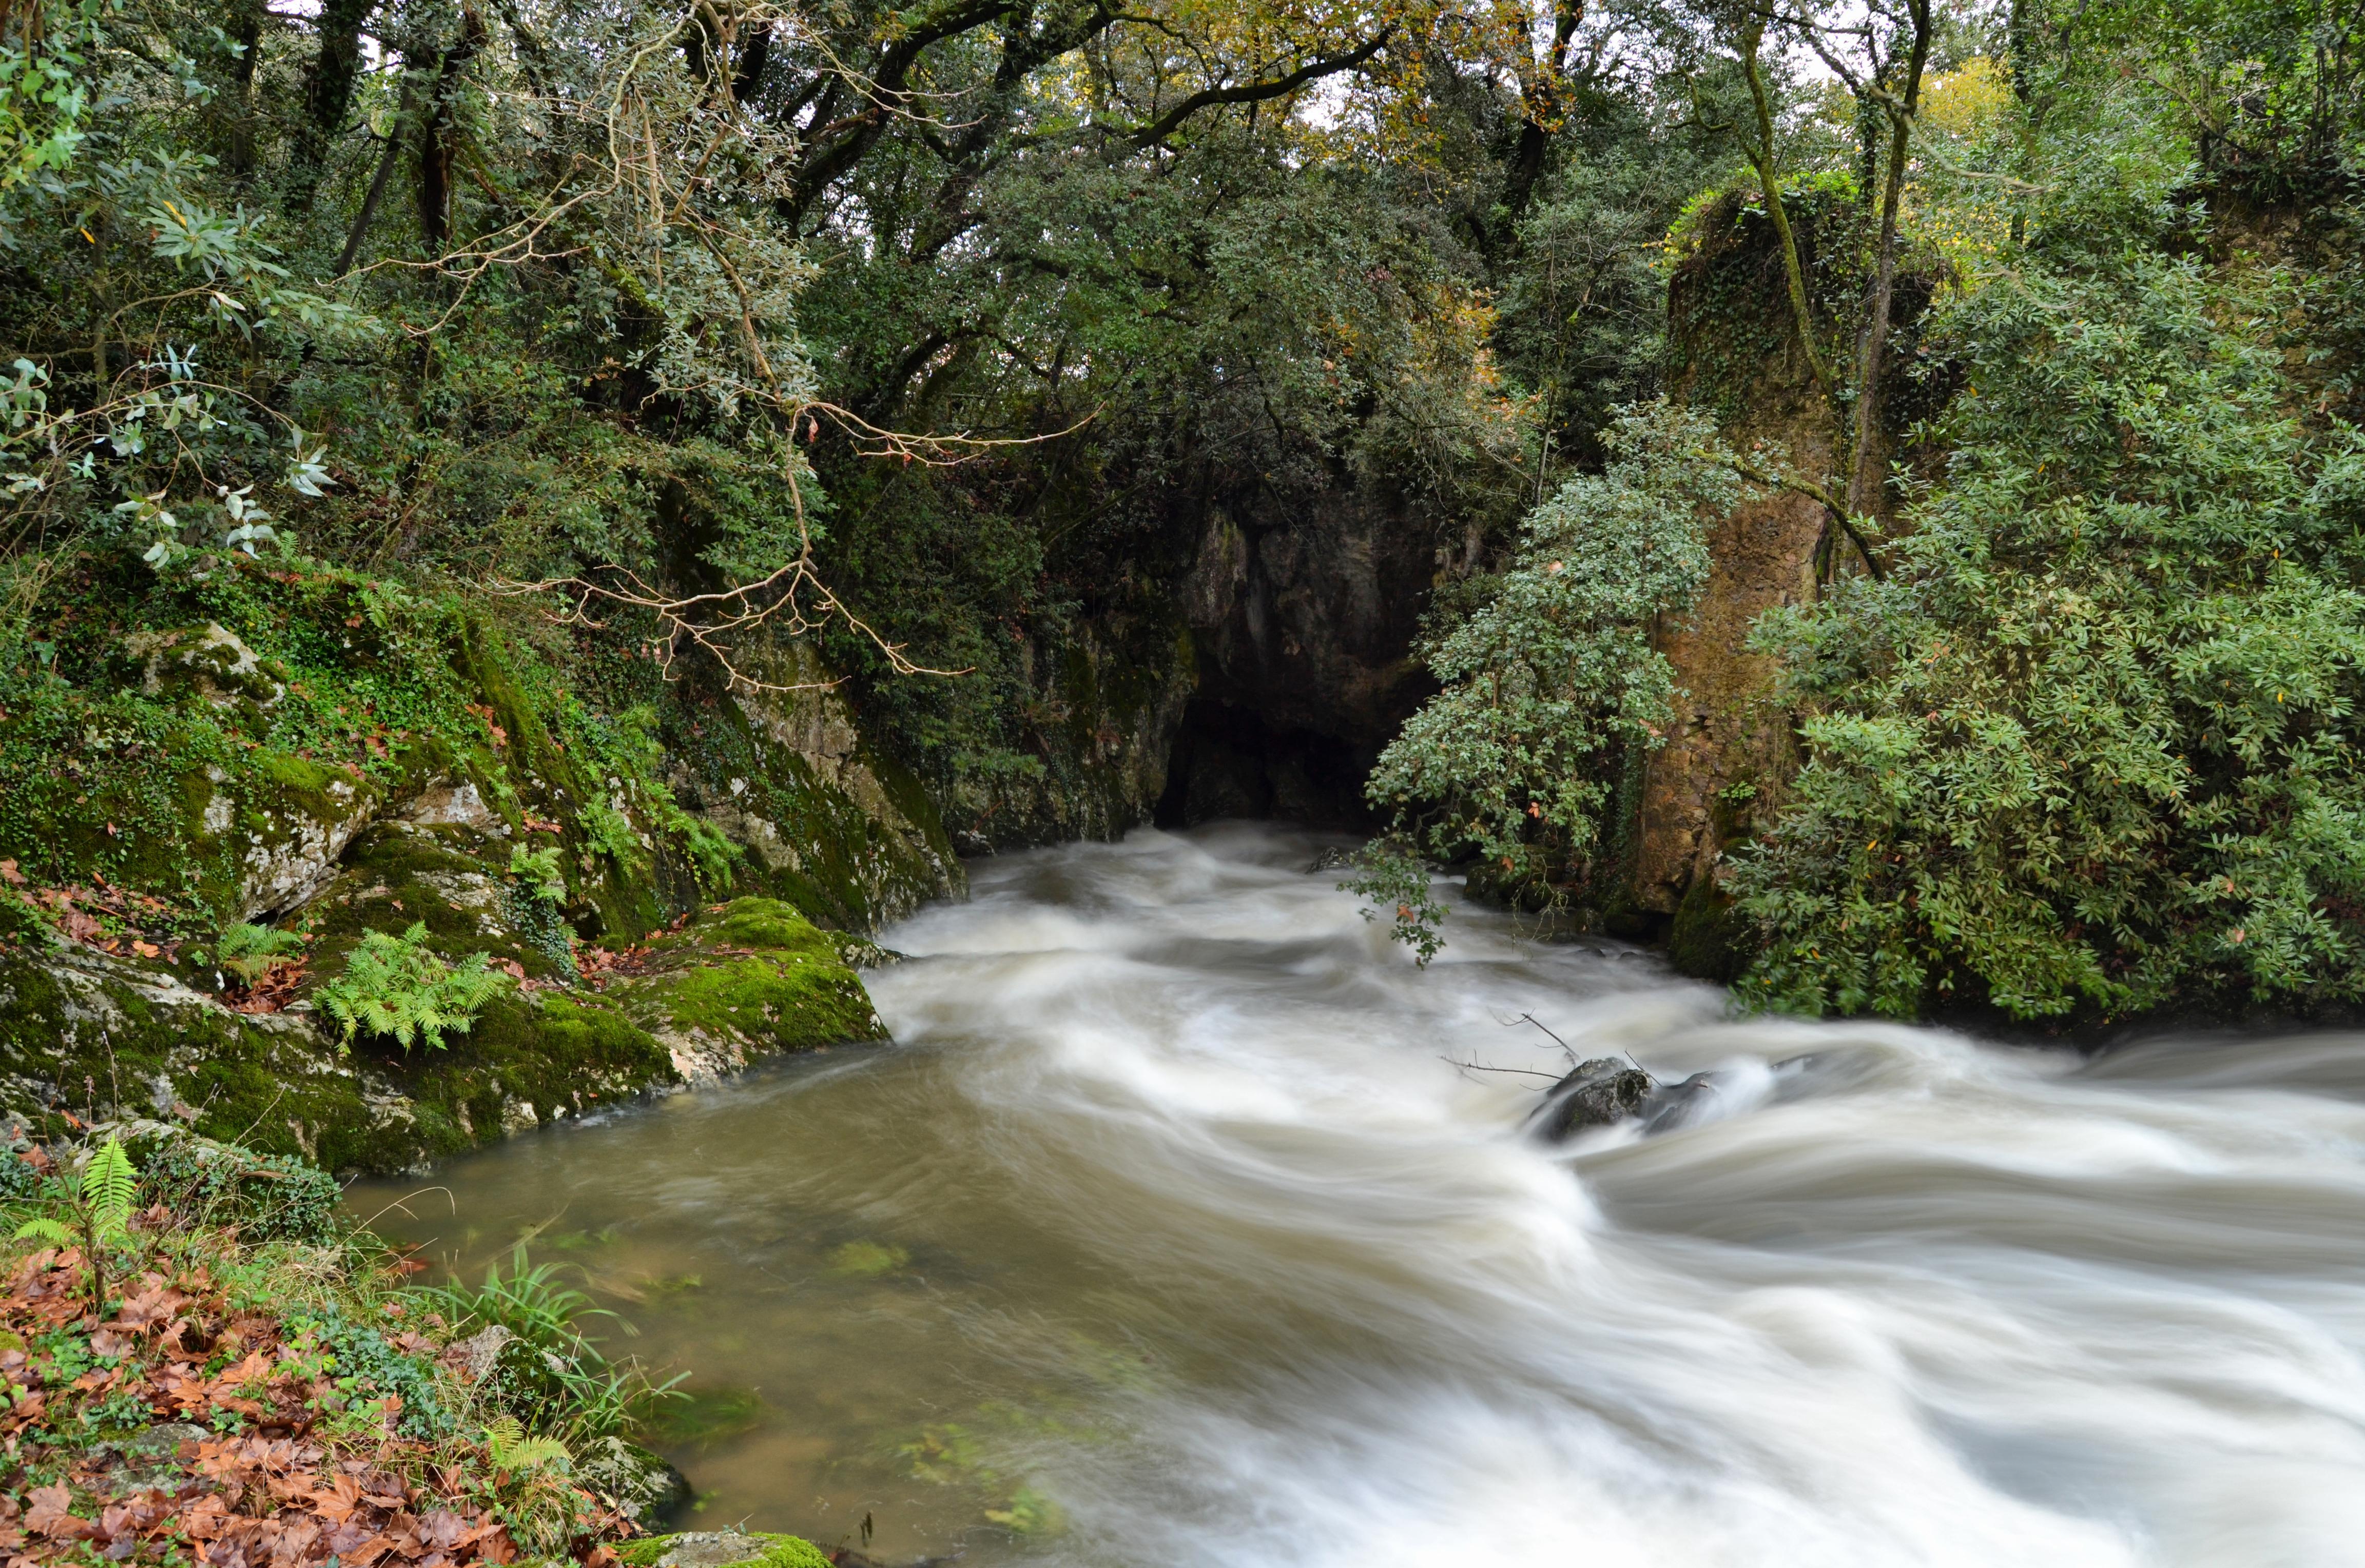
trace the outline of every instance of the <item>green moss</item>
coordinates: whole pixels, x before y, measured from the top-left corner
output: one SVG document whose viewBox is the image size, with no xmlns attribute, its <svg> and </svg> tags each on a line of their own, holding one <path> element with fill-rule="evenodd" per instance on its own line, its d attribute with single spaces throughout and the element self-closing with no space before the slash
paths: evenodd
<svg viewBox="0 0 2365 1568">
<path fill-rule="evenodd" d="M 829 1568 L 830 1559 L 810 1542 L 795 1536 L 745 1531 L 748 1555 L 735 1560 L 727 1568 L 742 1563 L 768 1568 Z M 687 1543 L 709 1544 L 716 1540 L 715 1534 L 664 1535 L 623 1543 L 617 1548 L 618 1555 L 631 1568 L 653 1568 L 668 1554 Z"/>
<path fill-rule="evenodd" d="M 683 933 L 656 944 L 661 972 L 637 988 L 633 1005 L 643 1017 L 655 1016 L 673 1029 L 738 1040 L 751 1049 L 793 1051 L 842 1040 L 885 1037 L 860 979 L 839 958 L 832 939 L 790 905 L 776 900 L 745 897 L 704 917 Z"/>
<path fill-rule="evenodd" d="M 910 1261 L 909 1252 L 902 1247 L 868 1240 L 857 1240 L 845 1243 L 833 1249 L 829 1256 L 830 1272 L 850 1278 L 876 1278 L 896 1272 L 907 1267 Z"/>
<path fill-rule="evenodd" d="M 1670 965 L 1680 974 L 1725 985 L 1732 983 L 1753 960 L 1758 945 L 1753 924 L 1736 910 L 1733 900 L 1716 886 L 1713 877 L 1702 876 L 1695 880 L 1679 903 L 1669 930 L 1667 951 Z"/>
</svg>

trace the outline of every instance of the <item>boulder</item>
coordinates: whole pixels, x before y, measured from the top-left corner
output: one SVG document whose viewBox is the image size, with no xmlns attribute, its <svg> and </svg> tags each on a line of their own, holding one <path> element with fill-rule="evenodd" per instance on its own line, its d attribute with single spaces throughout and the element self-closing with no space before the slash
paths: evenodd
<svg viewBox="0 0 2365 1568">
<path fill-rule="evenodd" d="M 806 1540 L 794 1536 L 735 1530 L 691 1531 L 627 1542 L 618 1553 L 629 1568 L 735 1568 L 741 1564 L 763 1568 L 830 1568 L 832 1558 Z"/>
<path fill-rule="evenodd" d="M 1532 1134 L 1545 1142 L 1561 1142 L 1584 1128 L 1611 1125 L 1640 1115 L 1656 1088 L 1655 1080 L 1627 1058 L 1607 1058 L 1584 1061 L 1549 1092 L 1544 1103 L 1530 1120 Z"/>
</svg>

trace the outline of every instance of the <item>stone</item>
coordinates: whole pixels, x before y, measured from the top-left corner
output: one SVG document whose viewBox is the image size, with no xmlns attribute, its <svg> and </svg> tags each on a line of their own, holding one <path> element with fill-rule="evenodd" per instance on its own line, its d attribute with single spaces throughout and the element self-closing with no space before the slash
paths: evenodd
<svg viewBox="0 0 2365 1568">
<path fill-rule="evenodd" d="M 400 813 L 403 820 L 422 826 L 455 825 L 492 833 L 506 833 L 474 781 L 464 781 L 456 785 L 438 785 L 427 789 L 404 806 Z"/>
<path fill-rule="evenodd" d="M 690 1531 L 627 1544 L 621 1555 L 631 1568 L 731 1568 L 737 1564 L 764 1564 L 768 1568 L 826 1568 L 833 1559 L 798 1537 L 734 1530 Z"/>
<path fill-rule="evenodd" d="M 1531 1118 L 1529 1130 L 1545 1142 L 1559 1142 L 1587 1127 L 1608 1126 L 1640 1115 L 1656 1086 L 1654 1079 L 1625 1058 L 1607 1058 L 1584 1061 L 1549 1092 L 1544 1104 Z"/>
<path fill-rule="evenodd" d="M 589 1444 L 577 1458 L 576 1478 L 629 1519 L 645 1528 L 662 1521 L 689 1504 L 694 1495 L 687 1479 L 678 1468 L 656 1453 L 611 1435 Z"/>
<path fill-rule="evenodd" d="M 184 1421 L 153 1425 L 90 1450 L 87 1457 L 96 1462 L 120 1467 L 121 1473 L 109 1482 L 115 1492 L 127 1494 L 152 1488 L 172 1493 L 189 1479 L 189 1471 L 180 1459 L 181 1444 L 208 1440 L 218 1435 L 202 1427 Z"/>
<path fill-rule="evenodd" d="M 125 641 L 125 651 L 141 663 L 142 693 L 153 698 L 179 689 L 189 689 L 208 703 L 220 708 L 246 699 L 268 708 L 284 696 L 284 687 L 263 668 L 261 658 L 251 646 L 218 622 L 208 622 L 203 627 L 133 634 Z"/>
<path fill-rule="evenodd" d="M 500 1325 L 493 1325 L 465 1339 L 455 1342 L 450 1349 L 456 1354 L 463 1375 L 472 1383 L 480 1382 L 492 1372 L 499 1358 L 500 1351 L 515 1336 L 511 1330 Z"/>
</svg>

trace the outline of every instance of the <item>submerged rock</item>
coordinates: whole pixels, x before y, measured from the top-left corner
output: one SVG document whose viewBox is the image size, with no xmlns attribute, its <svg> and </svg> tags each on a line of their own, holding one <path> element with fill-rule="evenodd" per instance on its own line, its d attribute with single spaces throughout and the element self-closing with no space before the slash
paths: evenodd
<svg viewBox="0 0 2365 1568">
<path fill-rule="evenodd" d="M 1529 1126 L 1535 1136 L 1548 1142 L 1559 1142 L 1587 1127 L 1611 1125 L 1641 1114 L 1657 1085 L 1652 1076 L 1625 1058 L 1608 1058 L 1584 1061 L 1549 1092 L 1543 1106 L 1532 1116 Z"/>
<path fill-rule="evenodd" d="M 1671 1131 L 1696 1119 L 1720 1093 L 1715 1073 L 1699 1072 L 1676 1084 L 1657 1086 L 1643 1109 L 1645 1135 Z"/>
</svg>

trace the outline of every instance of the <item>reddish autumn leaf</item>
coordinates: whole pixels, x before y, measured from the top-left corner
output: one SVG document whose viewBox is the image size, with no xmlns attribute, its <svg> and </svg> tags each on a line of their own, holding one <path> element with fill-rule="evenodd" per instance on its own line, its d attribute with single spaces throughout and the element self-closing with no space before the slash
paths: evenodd
<svg viewBox="0 0 2365 1568">
<path fill-rule="evenodd" d="M 0 860 L 0 881 L 4 881 L 9 885 L 21 887 L 27 885 L 28 879 L 19 870 L 17 859 L 10 857 Z"/>
</svg>

